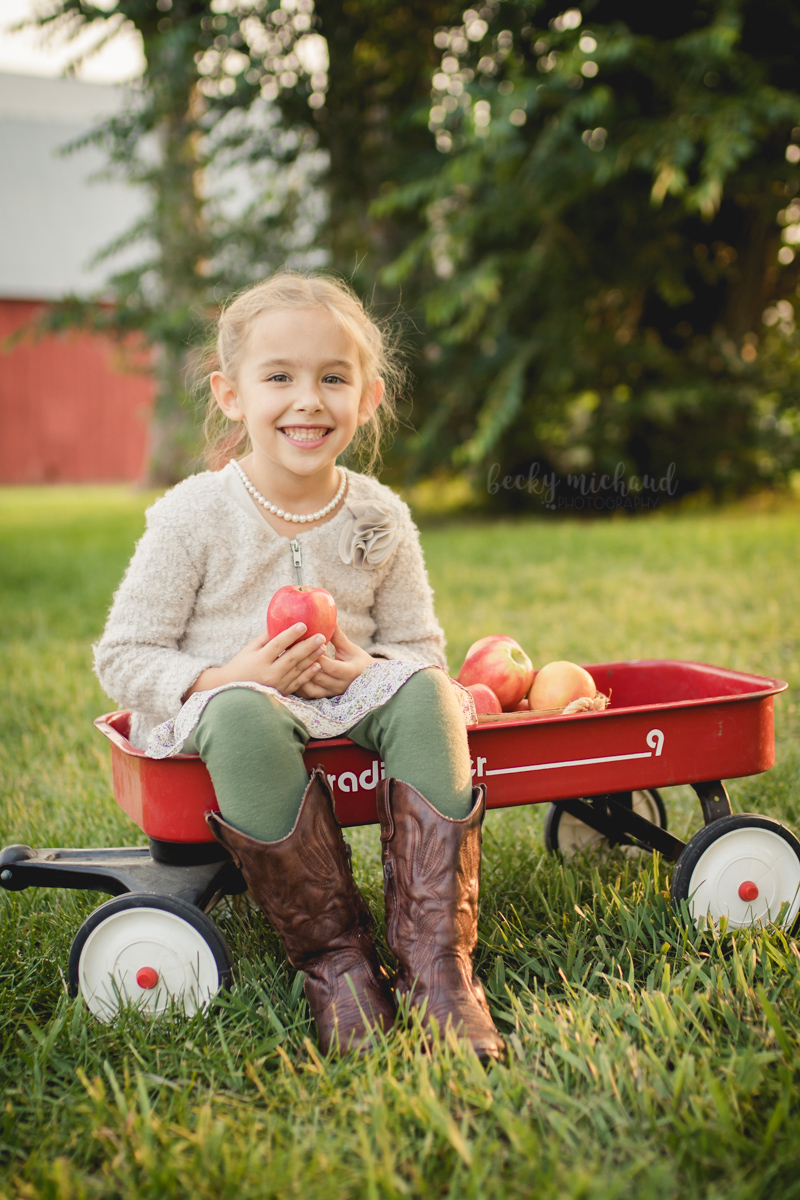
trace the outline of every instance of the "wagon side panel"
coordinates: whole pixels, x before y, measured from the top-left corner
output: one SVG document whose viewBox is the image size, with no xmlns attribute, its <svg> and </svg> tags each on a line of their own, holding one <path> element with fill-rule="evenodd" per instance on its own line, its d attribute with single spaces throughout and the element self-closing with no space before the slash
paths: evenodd
<svg viewBox="0 0 800 1200">
<path fill-rule="evenodd" d="M 486 783 L 488 807 L 505 807 L 634 789 L 746 776 L 766 771 L 774 762 L 772 696 L 752 701 L 741 701 L 649 712 L 619 713 L 523 725 L 475 729 L 469 733 L 476 782 Z"/>
</svg>

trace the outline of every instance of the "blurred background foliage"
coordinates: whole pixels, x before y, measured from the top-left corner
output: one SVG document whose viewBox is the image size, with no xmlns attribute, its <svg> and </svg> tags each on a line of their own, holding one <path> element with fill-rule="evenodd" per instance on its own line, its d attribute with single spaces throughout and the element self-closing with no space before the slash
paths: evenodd
<svg viewBox="0 0 800 1200">
<path fill-rule="evenodd" d="M 397 484 L 427 477 L 443 495 L 453 478 L 487 506 L 529 508 L 542 502 L 525 487 L 486 489 L 487 475 L 631 475 L 669 481 L 672 495 L 702 492 L 716 499 L 797 482 L 800 465 L 797 308 L 800 232 L 800 10 L 792 0 L 675 0 L 669 5 L 593 0 L 566 9 L 548 0 L 489 0 L 472 8 L 440 0 L 124 0 L 56 0 L 42 21 L 68 36 L 90 21 L 105 21 L 110 35 L 127 20 L 142 32 L 147 68 L 126 113 L 95 132 L 115 170 L 150 190 L 150 217 L 130 234 L 146 247 L 142 269 L 110 278 L 111 308 L 72 298 L 51 315 L 52 323 L 78 320 L 143 331 L 156 348 L 160 387 L 153 479 L 168 483 L 189 469 L 198 439 L 186 382 L 187 358 L 216 306 L 230 291 L 281 266 L 329 267 L 344 274 L 386 316 L 401 306 L 416 379 L 410 418 L 387 456 L 386 478 Z"/>
</svg>

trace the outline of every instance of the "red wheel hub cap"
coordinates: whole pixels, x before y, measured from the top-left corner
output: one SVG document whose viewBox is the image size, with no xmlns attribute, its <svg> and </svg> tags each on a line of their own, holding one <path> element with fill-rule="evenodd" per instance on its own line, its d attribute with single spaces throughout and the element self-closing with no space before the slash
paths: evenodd
<svg viewBox="0 0 800 1200">
<path fill-rule="evenodd" d="M 136 981 L 140 988 L 144 990 L 149 990 L 155 988 L 159 981 L 159 976 L 157 971 L 151 967 L 141 967 L 136 974 Z"/>
<path fill-rule="evenodd" d="M 738 888 L 738 894 L 741 900 L 748 902 L 756 900 L 759 895 L 759 890 L 756 884 L 752 881 L 743 881 Z"/>
</svg>

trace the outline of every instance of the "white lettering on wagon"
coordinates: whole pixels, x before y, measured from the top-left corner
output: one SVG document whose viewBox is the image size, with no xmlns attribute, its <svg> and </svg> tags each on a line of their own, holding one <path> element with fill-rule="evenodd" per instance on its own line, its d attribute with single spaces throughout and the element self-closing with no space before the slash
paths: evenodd
<svg viewBox="0 0 800 1200">
<path fill-rule="evenodd" d="M 372 789 L 376 788 L 379 781 L 379 764 L 377 759 L 372 761 L 371 767 L 364 771 L 359 776 L 359 784 L 362 789 Z"/>
<path fill-rule="evenodd" d="M 326 775 L 332 790 L 338 784 L 339 790 L 347 793 L 351 793 L 361 790 L 375 790 L 380 779 L 385 778 L 386 769 L 383 760 L 374 759 L 369 767 L 358 775 L 354 772 L 346 771 L 339 775 L 332 774 Z"/>
<path fill-rule="evenodd" d="M 646 735 L 646 743 L 653 748 L 649 751 L 607 756 L 587 758 L 578 760 L 565 760 L 556 762 L 533 764 L 511 767 L 486 770 L 485 774 L 489 776 L 557 769 L 587 765 L 593 765 L 608 762 L 615 762 L 653 757 L 661 755 L 664 742 L 664 735 L 661 730 L 653 729 Z"/>
<path fill-rule="evenodd" d="M 653 729 L 648 734 L 646 740 L 647 744 L 655 750 L 655 756 L 660 756 L 662 752 L 664 741 L 664 735 L 662 731 L 658 729 Z"/>
</svg>

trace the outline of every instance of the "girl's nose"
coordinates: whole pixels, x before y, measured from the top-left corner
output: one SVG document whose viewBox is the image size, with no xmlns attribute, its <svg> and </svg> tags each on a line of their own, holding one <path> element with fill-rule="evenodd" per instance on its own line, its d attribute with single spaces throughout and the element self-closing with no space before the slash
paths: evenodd
<svg viewBox="0 0 800 1200">
<path fill-rule="evenodd" d="M 317 389 L 312 385 L 307 385 L 302 387 L 294 401 L 293 406 L 297 411 L 310 412 L 317 412 L 323 409 L 324 405 L 321 397 Z"/>
</svg>

